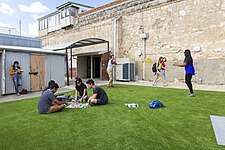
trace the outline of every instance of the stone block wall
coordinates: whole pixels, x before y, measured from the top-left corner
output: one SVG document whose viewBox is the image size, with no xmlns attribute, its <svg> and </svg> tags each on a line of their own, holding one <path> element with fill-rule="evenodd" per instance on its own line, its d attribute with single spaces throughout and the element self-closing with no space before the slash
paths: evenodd
<svg viewBox="0 0 225 150">
<path fill-rule="evenodd" d="M 178 62 L 182 62 L 184 58 L 184 54 L 183 53 L 185 49 L 190 49 L 195 63 L 196 75 L 193 79 L 195 82 L 199 82 L 207 84 L 225 84 L 224 78 L 225 74 L 224 62 L 225 60 L 225 50 L 224 46 L 225 38 L 225 13 L 224 9 L 225 5 L 225 1 L 217 0 L 212 1 L 196 0 L 185 0 L 183 1 L 169 2 L 137 12 L 127 14 L 123 16 L 121 20 L 122 28 L 122 43 L 120 48 L 120 56 L 134 58 L 139 62 L 137 71 L 139 80 L 143 78 L 143 68 L 144 56 L 138 56 L 138 52 L 141 51 L 146 53 L 146 58 L 151 58 L 152 63 L 146 63 L 145 68 L 145 80 L 152 80 L 154 77 L 151 68 L 153 62 L 157 61 L 160 56 L 168 57 L 168 63 L 167 61 L 169 72 L 167 72 L 169 82 L 170 81 L 174 81 L 174 78 L 180 79 L 184 79 L 184 68 L 179 68 L 172 66 L 174 60 Z M 145 47 L 143 41 L 139 36 L 141 33 L 145 33 L 149 35 L 148 39 L 145 42 Z"/>
<path fill-rule="evenodd" d="M 153 62 L 157 61 L 160 56 L 166 57 L 169 71 L 167 73 L 169 81 L 174 81 L 175 78 L 180 80 L 184 79 L 184 68 L 172 67 L 173 61 L 182 62 L 184 58 L 183 50 L 190 49 L 194 60 L 196 71 L 196 76 L 192 79 L 196 82 L 199 82 L 207 84 L 225 84 L 225 50 L 224 46 L 225 40 L 225 0 L 212 0 L 208 1 L 202 0 L 142 0 L 138 1 L 132 0 L 127 1 L 121 0 L 121 2 L 109 7 L 97 10 L 90 13 L 86 12 L 76 18 L 74 27 L 56 31 L 42 37 L 43 46 L 58 44 L 79 40 L 92 37 L 101 38 L 110 41 L 110 50 L 114 51 L 115 50 L 117 57 L 126 57 L 136 59 L 135 70 L 138 79 L 150 80 L 154 78 L 151 68 Z M 99 50 L 106 50 L 106 45 L 102 44 L 98 45 L 76 49 L 72 51 L 79 52 L 85 52 Z M 149 36 L 145 41 L 139 37 L 141 33 L 145 33 Z M 153 60 L 149 63 L 143 64 L 146 58 Z M 143 52 L 141 56 L 137 55 L 140 51 Z"/>
</svg>

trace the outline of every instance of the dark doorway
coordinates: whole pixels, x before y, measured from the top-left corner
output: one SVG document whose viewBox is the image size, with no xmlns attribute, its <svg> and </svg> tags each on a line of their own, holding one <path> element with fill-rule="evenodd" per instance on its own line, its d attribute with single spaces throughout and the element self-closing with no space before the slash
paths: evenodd
<svg viewBox="0 0 225 150">
<path fill-rule="evenodd" d="M 100 71 L 101 57 L 93 57 L 93 78 L 100 78 Z"/>
<path fill-rule="evenodd" d="M 92 72 L 93 74 L 93 78 L 100 78 L 101 68 L 101 57 L 97 56 L 92 56 L 92 62 L 93 72 Z M 91 58 L 89 55 L 87 58 L 87 78 L 91 78 Z"/>
</svg>

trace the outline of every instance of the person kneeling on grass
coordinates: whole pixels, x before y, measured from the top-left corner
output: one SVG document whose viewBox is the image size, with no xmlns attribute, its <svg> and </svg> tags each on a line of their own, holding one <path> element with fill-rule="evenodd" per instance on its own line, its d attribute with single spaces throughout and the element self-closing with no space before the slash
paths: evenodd
<svg viewBox="0 0 225 150">
<path fill-rule="evenodd" d="M 88 100 L 87 88 L 85 84 L 82 82 L 81 78 L 77 78 L 76 82 L 75 83 L 75 100 L 77 100 L 79 102 L 87 102 Z M 78 94 L 79 92 L 79 96 Z"/>
<path fill-rule="evenodd" d="M 38 110 L 40 114 L 46 114 L 55 112 L 60 111 L 64 108 L 64 104 L 68 102 L 64 102 L 57 100 L 54 94 L 58 89 L 59 87 L 57 83 L 55 83 L 51 85 L 50 88 L 43 92 L 39 100 L 38 105 Z"/>
<path fill-rule="evenodd" d="M 104 105 L 108 103 L 108 97 L 105 91 L 100 87 L 96 85 L 95 84 L 93 80 L 91 79 L 89 79 L 86 83 L 89 89 L 93 89 L 93 94 L 88 100 L 88 102 L 91 106 L 96 105 Z"/>
</svg>

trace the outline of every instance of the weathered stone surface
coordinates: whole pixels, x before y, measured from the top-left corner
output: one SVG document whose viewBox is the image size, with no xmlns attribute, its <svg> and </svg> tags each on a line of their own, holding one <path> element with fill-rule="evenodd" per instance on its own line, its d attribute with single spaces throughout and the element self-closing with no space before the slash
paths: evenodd
<svg viewBox="0 0 225 150">
<path fill-rule="evenodd" d="M 168 80 L 172 81 L 176 78 L 179 79 L 184 78 L 184 68 L 177 68 L 172 66 L 173 60 L 175 58 L 179 61 L 183 62 L 184 56 L 183 51 L 186 49 L 191 49 L 197 73 L 193 80 L 197 82 L 201 78 L 202 83 L 219 84 L 225 84 L 225 46 L 225 0 L 212 0 L 208 1 L 202 0 L 143 0 L 137 1 L 133 0 L 124 2 L 116 6 L 81 16 L 76 18 L 74 27 L 69 29 L 64 29 L 51 33 L 46 36 L 42 37 L 43 41 L 43 46 L 64 43 L 92 37 L 96 37 L 111 41 L 110 42 L 110 49 L 116 52 L 117 57 L 126 57 L 133 58 L 137 61 L 136 68 L 136 72 L 139 79 L 143 79 L 143 65 L 142 63 L 147 56 L 154 62 L 161 56 L 167 57 L 169 70 L 168 75 Z M 74 50 L 84 52 L 102 49 L 106 49 L 106 46 L 101 44 L 96 46 L 82 48 Z M 145 65 L 145 80 L 154 79 L 153 75 L 151 71 L 151 63 Z M 144 43 L 140 36 L 143 32 L 149 35 L 148 39 Z M 141 51 L 146 53 L 146 56 L 138 56 L 136 51 Z M 196 46 L 200 46 L 200 51 L 196 52 L 194 50 Z M 117 19 L 117 23 L 115 27 L 114 20 Z M 218 65 L 218 69 L 214 67 Z M 116 35 L 114 30 L 116 30 Z"/>
</svg>

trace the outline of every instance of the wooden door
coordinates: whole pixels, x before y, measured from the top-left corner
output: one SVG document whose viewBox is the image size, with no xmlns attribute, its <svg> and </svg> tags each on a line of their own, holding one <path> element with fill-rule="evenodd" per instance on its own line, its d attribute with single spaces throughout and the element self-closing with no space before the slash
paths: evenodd
<svg viewBox="0 0 225 150">
<path fill-rule="evenodd" d="M 36 91 L 43 90 L 45 87 L 45 72 L 46 74 L 45 65 L 45 56 L 43 55 L 30 55 L 30 85 L 31 91 Z"/>
<path fill-rule="evenodd" d="M 108 52 L 105 53 L 103 53 L 101 57 L 101 62 L 102 66 L 101 70 L 102 68 L 102 80 L 108 80 L 108 75 L 106 70 L 107 68 L 109 57 L 108 58 L 109 54 Z"/>
</svg>

